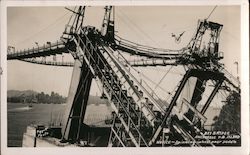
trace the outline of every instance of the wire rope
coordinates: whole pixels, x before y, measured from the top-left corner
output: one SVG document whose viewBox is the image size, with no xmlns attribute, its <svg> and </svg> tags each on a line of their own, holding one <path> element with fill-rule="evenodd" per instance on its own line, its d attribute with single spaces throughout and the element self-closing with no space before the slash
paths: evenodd
<svg viewBox="0 0 250 155">
<path fill-rule="evenodd" d="M 23 40 L 16 43 L 16 45 L 18 45 L 27 41 L 31 39 L 41 33 L 47 30 L 53 26 L 53 25 L 58 24 L 63 21 L 63 20 L 66 16 L 68 13 L 69 12 L 66 13 L 59 17 L 52 23 L 51 23 L 37 32 L 36 32 L 32 34 L 28 37 Z"/>
</svg>

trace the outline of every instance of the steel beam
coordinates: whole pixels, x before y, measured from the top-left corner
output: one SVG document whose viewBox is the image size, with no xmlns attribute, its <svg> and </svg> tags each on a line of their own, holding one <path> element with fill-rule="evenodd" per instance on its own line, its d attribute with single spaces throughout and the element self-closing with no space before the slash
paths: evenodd
<svg viewBox="0 0 250 155">
<path fill-rule="evenodd" d="M 85 114 L 88 100 L 90 88 L 93 76 L 93 75 L 90 70 L 86 64 L 82 64 L 81 70 L 81 74 L 79 82 L 74 98 L 71 108 L 66 126 L 63 137 L 65 140 L 73 142 L 77 142 L 84 137 L 82 137 L 84 133 L 81 133 Z"/>
<path fill-rule="evenodd" d="M 209 106 L 212 101 L 214 97 L 218 91 L 224 80 L 225 79 L 220 79 L 222 80 L 218 80 L 218 81 L 215 86 L 215 87 L 209 97 L 201 111 L 201 114 L 204 115 Z"/>
</svg>

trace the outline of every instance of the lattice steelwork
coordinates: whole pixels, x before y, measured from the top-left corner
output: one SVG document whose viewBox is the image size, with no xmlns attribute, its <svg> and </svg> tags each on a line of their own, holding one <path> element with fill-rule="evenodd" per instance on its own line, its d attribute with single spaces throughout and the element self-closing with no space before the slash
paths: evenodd
<svg viewBox="0 0 250 155">
<path fill-rule="evenodd" d="M 113 108 L 111 133 L 109 139 L 109 146 L 134 146 L 138 147 L 143 146 L 162 146 L 156 142 L 161 140 L 174 139 L 192 141 L 192 143 L 187 145 L 197 146 L 201 146 L 202 144 L 197 143 L 195 138 L 197 135 L 203 139 L 208 141 L 201 131 L 206 119 L 204 115 L 216 94 L 222 86 L 229 87 L 229 85 L 240 94 L 239 81 L 232 78 L 218 61 L 224 57 L 219 52 L 219 35 L 223 25 L 205 20 L 199 21 L 197 30 L 194 36 L 186 47 L 180 50 L 176 50 L 160 49 L 136 44 L 114 35 L 114 21 L 110 19 L 112 12 L 112 7 L 109 6 L 105 7 L 105 13 L 101 32 L 92 26 L 83 26 L 85 7 L 80 6 L 71 11 L 73 14 L 70 21 L 66 26 L 65 31 L 62 36 L 62 41 L 42 47 L 35 48 L 27 50 L 13 52 L 9 51 L 7 56 L 8 60 L 17 59 L 34 63 L 61 66 L 74 66 L 74 71 L 70 90 L 71 94 L 69 101 L 68 116 L 64 121 L 62 142 L 78 143 L 82 140 L 86 139 L 83 123 L 85 113 L 92 79 L 96 81 L 99 87 Z M 150 92 L 150 88 L 146 87 L 131 71 L 133 67 L 142 66 L 165 66 L 170 65 L 175 66 L 180 65 L 187 66 L 187 71 L 174 92 L 170 103 L 166 106 L 157 95 Z M 39 61 L 32 59 L 38 57 L 44 57 L 52 55 L 58 55 L 63 53 L 70 53 L 78 63 L 54 62 Z M 190 100 L 179 97 L 190 78 L 196 78 L 194 90 Z M 201 109 L 197 108 L 204 95 L 208 81 L 212 82 L 214 87 Z M 206 49 L 201 49 L 201 44 L 203 36 L 208 30 L 211 34 Z M 176 105 L 179 100 L 188 107 L 187 113 L 181 113 L 176 110 Z M 140 61 L 128 61 L 121 53 L 127 53 L 140 57 Z M 179 120 L 176 113 L 184 118 Z M 213 146 L 213 143 L 208 143 L 207 146 Z"/>
</svg>

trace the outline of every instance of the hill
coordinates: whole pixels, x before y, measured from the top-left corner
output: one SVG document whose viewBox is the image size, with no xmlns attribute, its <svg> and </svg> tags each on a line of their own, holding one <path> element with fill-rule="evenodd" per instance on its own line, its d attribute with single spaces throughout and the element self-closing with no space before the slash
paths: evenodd
<svg viewBox="0 0 250 155">
<path fill-rule="evenodd" d="M 25 91 L 17 90 L 8 90 L 7 92 L 7 96 L 8 102 L 12 102 L 16 103 L 21 102 L 25 102 L 29 103 L 30 102 L 34 102 L 34 99 L 38 101 L 35 102 L 40 103 L 57 103 L 55 104 L 65 103 L 66 101 L 66 97 L 64 97 L 58 94 L 58 93 L 53 92 L 52 91 L 50 95 L 43 92 L 40 93 L 32 90 L 23 90 Z M 106 99 L 102 99 L 98 96 L 92 96 L 90 95 L 89 97 L 88 104 L 94 104 L 98 105 L 100 104 L 104 104 L 108 105 L 108 103 Z"/>
<path fill-rule="evenodd" d="M 8 98 L 15 97 L 28 96 L 32 96 L 33 94 L 33 96 L 38 94 L 39 93 L 32 90 L 26 90 L 22 91 L 18 90 L 8 90 L 7 92 L 7 96 Z"/>
<path fill-rule="evenodd" d="M 35 91 L 31 90 L 26 90 L 22 91 L 18 90 L 8 90 L 7 93 L 7 100 L 8 102 L 17 103 L 49 103 L 47 104 L 53 103 L 58 104 L 65 103 L 67 98 L 60 95 L 59 94 L 52 91 L 50 95 L 43 92 L 39 93 Z"/>
</svg>

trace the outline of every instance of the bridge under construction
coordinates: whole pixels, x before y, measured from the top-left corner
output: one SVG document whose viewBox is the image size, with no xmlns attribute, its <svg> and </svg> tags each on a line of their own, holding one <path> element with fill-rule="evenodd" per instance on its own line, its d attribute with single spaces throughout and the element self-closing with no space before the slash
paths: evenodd
<svg viewBox="0 0 250 155">
<path fill-rule="evenodd" d="M 17 50 L 13 47 L 8 47 L 7 60 L 18 60 L 43 65 L 73 67 L 72 79 L 67 100 L 67 105 L 65 111 L 65 117 L 61 127 L 47 129 L 40 127 L 36 127 L 36 132 L 35 137 L 40 133 L 47 133 L 38 135 L 46 140 L 48 136 L 56 141 L 56 145 L 61 146 L 69 145 L 88 146 L 135 147 L 152 147 L 173 146 L 173 144 L 167 142 L 175 141 L 184 142 L 179 146 L 217 146 L 206 134 L 204 126 L 207 120 L 205 115 L 208 109 L 213 102 L 218 102 L 214 97 L 222 91 L 226 94 L 234 92 L 240 95 L 240 84 L 239 79 L 234 77 L 226 70 L 221 62 L 223 58 L 223 53 L 219 51 L 220 39 L 220 34 L 224 25 L 205 19 L 199 20 L 194 35 L 186 46 L 178 50 L 165 49 L 143 45 L 124 39 L 115 33 L 115 29 L 114 6 L 104 6 L 105 11 L 102 25 L 100 30 L 93 26 L 85 26 L 84 23 L 86 6 L 78 6 L 73 9 L 65 8 L 73 13 L 60 39 L 54 43 L 50 42 L 44 45 L 22 50 Z M 160 66 L 164 67 L 171 66 L 170 69 L 176 67 L 184 67 L 185 73 L 173 91 L 168 93 L 170 97 L 169 101 L 162 99 L 147 82 L 139 78 L 141 74 L 136 67 L 155 67 Z M 109 126 L 98 127 L 92 127 L 83 123 L 84 121 L 92 81 L 96 82 L 102 94 L 102 98 L 105 98 L 112 107 L 112 119 Z M 47 61 L 46 57 L 61 55 L 65 53 L 71 54 L 75 62 L 56 61 Z M 189 85 L 190 80 L 194 81 L 189 99 L 183 95 Z M 97 143 L 96 137 L 103 138 L 105 143 Z M 209 36 L 206 45 L 203 47 L 205 35 Z M 157 86 L 163 89 L 168 85 L 161 86 L 159 82 Z M 171 75 L 166 74 L 163 78 L 167 78 Z M 34 146 L 39 146 L 37 141 Z M 128 59 L 126 55 L 133 57 Z"/>
</svg>

